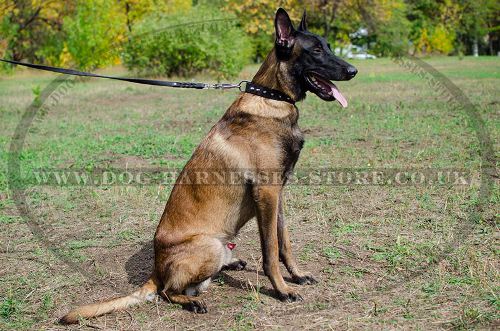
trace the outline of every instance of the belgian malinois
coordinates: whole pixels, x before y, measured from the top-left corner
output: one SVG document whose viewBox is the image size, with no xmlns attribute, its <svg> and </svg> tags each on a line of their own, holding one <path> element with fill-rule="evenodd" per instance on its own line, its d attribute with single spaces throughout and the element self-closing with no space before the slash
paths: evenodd
<svg viewBox="0 0 500 331">
<path fill-rule="evenodd" d="M 344 108 L 348 103 L 331 80 L 340 81 L 352 79 L 357 73 L 356 68 L 335 56 L 325 39 L 307 31 L 305 11 L 297 31 L 294 27 L 286 11 L 280 8 L 275 15 L 275 46 L 252 80 L 253 86 L 260 86 L 262 96 L 251 93 L 241 93 L 223 116 L 203 140 L 179 176 L 167 203 L 154 237 L 155 264 L 153 274 L 141 288 L 127 296 L 80 307 L 70 312 L 60 320 L 64 323 L 76 323 L 78 319 L 97 316 L 127 307 L 152 298 L 158 293 L 170 302 L 180 304 L 196 313 L 207 313 L 206 305 L 196 297 L 201 292 L 205 291 L 212 277 L 222 269 L 243 269 L 246 262 L 231 257 L 232 240 L 250 219 L 257 217 L 263 257 L 263 268 L 280 300 L 291 301 L 303 300 L 295 289 L 286 284 L 279 270 L 279 262 L 282 261 L 296 284 L 309 284 L 317 282 L 312 275 L 302 272 L 297 265 L 291 251 L 291 245 L 283 213 L 283 187 L 297 160 L 305 139 L 297 124 L 299 114 L 294 102 L 304 99 L 308 90 L 327 101 L 337 100 Z M 194 174 L 196 169 L 215 169 L 218 174 L 234 169 L 243 169 L 253 175 L 236 184 L 216 185 L 199 185 Z M 277 170 L 281 175 L 279 182 L 259 181 L 255 175 L 270 169 Z M 288 97 L 288 102 L 264 96 L 274 92 Z M 202 181 L 210 183 L 217 174 L 207 170 Z"/>
</svg>

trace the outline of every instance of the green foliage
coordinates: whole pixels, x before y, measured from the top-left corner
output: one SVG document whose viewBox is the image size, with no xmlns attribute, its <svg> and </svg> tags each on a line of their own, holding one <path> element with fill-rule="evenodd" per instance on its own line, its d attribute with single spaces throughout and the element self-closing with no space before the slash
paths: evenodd
<svg viewBox="0 0 500 331">
<path fill-rule="evenodd" d="M 154 15 L 148 17 L 141 24 L 134 28 L 139 37 L 134 38 L 126 45 L 123 55 L 123 61 L 127 68 L 136 70 L 141 73 L 148 73 L 156 75 L 177 75 L 186 76 L 203 71 L 210 71 L 219 77 L 229 77 L 237 75 L 250 58 L 252 51 L 251 44 L 241 28 L 237 26 L 233 17 L 223 13 L 207 10 L 206 6 L 198 6 L 186 13 L 181 13 Z"/>
<path fill-rule="evenodd" d="M 4 299 L 0 305 L 0 315 L 3 319 L 8 320 L 19 310 L 20 303 L 11 297 L 9 297 Z"/>
<path fill-rule="evenodd" d="M 370 51 L 380 56 L 399 55 L 406 53 L 409 45 L 409 41 L 410 23 L 406 17 L 407 7 L 404 0 L 375 1 L 372 6 L 367 6 L 366 1 L 354 2 L 346 6 L 345 10 L 341 11 L 338 18 L 339 21 L 349 21 L 349 12 L 361 12 L 363 15 L 354 16 L 354 20 L 348 23 L 337 23 L 332 28 L 337 31 L 337 36 L 342 38 L 342 44 L 353 44 L 365 47 L 370 48 Z M 369 33 L 361 35 L 353 32 L 357 31 L 361 28 Z"/>
<path fill-rule="evenodd" d="M 78 2 L 75 17 L 67 17 L 64 21 L 64 30 L 67 35 L 67 49 L 72 59 L 79 68 L 88 69 L 96 67 L 100 67 L 111 64 L 118 58 L 118 46 L 124 32 L 124 26 L 121 24 L 124 20 L 117 10 L 113 2 L 105 0 L 87 0 Z"/>
<path fill-rule="evenodd" d="M 9 17 L 4 17 L 0 22 L 0 56 L 3 58 L 12 58 L 13 54 L 12 53 L 12 49 L 8 47 L 9 45 L 9 40 L 15 37 L 18 29 L 18 25 L 11 23 Z M 1 61 L 0 66 L 0 71 L 11 71 L 13 67 Z"/>
<path fill-rule="evenodd" d="M 496 0 L 484 0 L 480 1 L 474 0 L 458 0 L 460 7 L 460 17 L 455 29 L 457 36 L 455 47 L 460 50 L 466 50 L 474 41 L 484 45 L 486 39 L 490 43 L 489 52 L 490 55 L 497 55 L 491 44 L 495 40 L 500 40 L 500 22 L 498 14 L 500 11 L 500 2 Z"/>
<path fill-rule="evenodd" d="M 457 1 L 452 1 L 448 0 L 441 3 L 425 0 L 410 0 L 408 8 L 407 15 L 411 22 L 411 27 L 410 38 L 413 43 L 413 52 L 417 54 L 448 54 L 453 51 L 454 47 L 455 35 L 454 31 L 457 29 L 461 9 Z"/>
<path fill-rule="evenodd" d="M 473 42 L 485 43 L 485 39 L 491 42 L 499 37 L 499 33 L 494 28 L 498 23 L 497 14 L 500 9 L 499 1 L 491 0 L 480 1 L 472 0 L 448 0 L 439 2 L 424 0 L 406 0 L 409 4 L 407 15 L 411 23 L 411 39 L 414 43 L 414 53 L 421 54 L 429 54 L 436 53 L 445 54 L 456 53 L 461 54 L 465 51 L 470 54 Z M 492 46 L 488 51 L 492 56 L 496 53 Z M 487 47 L 483 45 L 484 53 Z"/>
<path fill-rule="evenodd" d="M 274 17 L 277 7 L 285 8 L 292 19 L 296 21 L 299 20 L 303 9 L 303 4 L 296 0 L 280 0 L 276 1 L 262 0 L 224 0 L 225 6 L 223 6 L 224 10 L 232 14 L 237 17 L 242 27 L 249 37 L 254 49 L 253 58 L 258 62 L 263 61 L 273 46 L 274 22 Z"/>
<path fill-rule="evenodd" d="M 254 51 L 254 58 L 255 62 L 262 62 L 270 52 L 274 45 L 274 40 L 271 35 L 267 34 L 262 31 L 260 31 L 252 36 L 250 40 L 251 40 Z"/>
<path fill-rule="evenodd" d="M 154 12 L 160 12 L 169 14 L 179 12 L 186 12 L 192 8 L 192 0 L 165 0 L 161 1 L 153 0 L 122 0 L 117 3 L 121 11 L 125 14 L 127 28 L 129 32 L 133 32 L 133 26 L 142 20 L 146 16 Z"/>
<path fill-rule="evenodd" d="M 449 30 L 442 24 L 438 24 L 435 28 L 433 32 L 430 40 L 430 44 L 433 50 L 443 54 L 449 54 L 453 49 L 453 43 L 455 39 L 455 33 Z"/>
<path fill-rule="evenodd" d="M 4 0 L 0 2 L 0 56 L 18 60 L 25 60 L 41 62 L 52 64 L 57 64 L 59 55 L 63 46 L 64 34 L 61 30 L 62 17 L 66 15 L 71 15 L 73 7 L 73 1 L 64 1 Z M 0 69 L 6 69 L 6 65 L 0 65 Z"/>
<path fill-rule="evenodd" d="M 401 55 L 409 51 L 415 54 L 471 54 L 477 47 L 480 54 L 497 55 L 500 32 L 498 16 L 500 5 L 499 0 L 440 0 L 338 0 L 334 1 L 264 0 L 73 0 L 0 0 L 0 57 L 52 65 L 90 69 L 119 63 L 124 47 L 126 52 L 122 57 L 128 67 L 144 73 L 189 75 L 196 72 L 210 70 L 220 77 L 235 75 L 250 58 L 259 63 L 264 59 L 273 46 L 274 16 L 277 7 L 285 8 L 296 25 L 300 19 L 303 9 L 307 9 L 309 30 L 327 38 L 333 48 L 356 44 L 380 56 Z M 139 45 L 126 44 L 129 37 L 180 24 L 180 26 L 155 34 L 160 38 L 146 37 L 140 38 Z M 181 25 L 193 21 L 197 22 L 229 17 L 236 18 L 234 22 Z M 0 62 L 0 71 L 11 71 L 13 67 Z M 355 33 L 367 30 L 367 34 Z"/>
<path fill-rule="evenodd" d="M 376 54 L 383 56 L 394 55 L 401 55 L 407 53 L 409 39 L 408 39 L 410 28 L 410 23 L 406 17 L 406 7 L 403 1 L 395 1 L 393 8 L 391 9 L 389 17 L 384 21 L 376 25 L 376 41 L 373 48 Z"/>
</svg>

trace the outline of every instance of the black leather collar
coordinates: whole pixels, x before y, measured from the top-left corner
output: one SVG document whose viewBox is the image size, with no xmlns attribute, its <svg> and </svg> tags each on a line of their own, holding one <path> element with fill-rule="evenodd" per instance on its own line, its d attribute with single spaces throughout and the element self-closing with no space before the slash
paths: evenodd
<svg viewBox="0 0 500 331">
<path fill-rule="evenodd" d="M 247 82 L 246 84 L 245 91 L 246 93 L 250 93 L 256 95 L 266 98 L 275 100 L 280 101 L 284 101 L 294 105 L 295 101 L 287 95 L 277 90 L 267 88 L 256 84 L 251 82 Z"/>
</svg>

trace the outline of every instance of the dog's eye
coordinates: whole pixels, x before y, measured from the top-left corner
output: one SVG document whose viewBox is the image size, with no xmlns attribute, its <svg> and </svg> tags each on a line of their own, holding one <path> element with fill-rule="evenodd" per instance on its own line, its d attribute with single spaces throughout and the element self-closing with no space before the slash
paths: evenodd
<svg viewBox="0 0 500 331">
<path fill-rule="evenodd" d="M 323 48 L 321 46 L 317 46 L 312 50 L 316 53 L 321 53 L 323 52 Z"/>
</svg>

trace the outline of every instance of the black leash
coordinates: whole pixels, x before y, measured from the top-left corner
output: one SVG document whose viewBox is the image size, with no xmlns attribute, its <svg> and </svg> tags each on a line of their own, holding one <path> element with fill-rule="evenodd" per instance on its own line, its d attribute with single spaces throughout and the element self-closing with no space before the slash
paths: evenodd
<svg viewBox="0 0 500 331">
<path fill-rule="evenodd" d="M 210 89 L 230 89 L 237 88 L 242 91 L 267 98 L 294 104 L 296 103 L 287 95 L 279 91 L 267 88 L 248 81 L 242 81 L 237 84 L 223 83 L 217 83 L 213 84 L 194 82 L 180 82 L 156 80 L 110 76 L 96 74 L 69 69 L 42 65 L 33 64 L 3 59 L 0 59 L 0 61 L 16 65 L 24 66 L 40 70 L 70 75 L 89 77 L 110 79 L 130 82 L 139 84 L 170 87 L 179 88 Z M 246 82 L 244 91 L 241 86 Z"/>
</svg>

